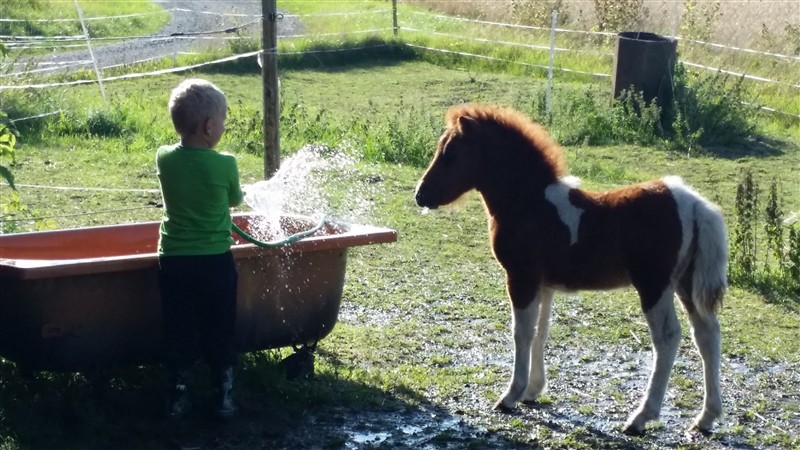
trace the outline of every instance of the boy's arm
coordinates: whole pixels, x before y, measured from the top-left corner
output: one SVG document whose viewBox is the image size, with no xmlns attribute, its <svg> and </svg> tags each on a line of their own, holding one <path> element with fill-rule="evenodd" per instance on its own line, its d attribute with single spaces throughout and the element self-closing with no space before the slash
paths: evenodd
<svg viewBox="0 0 800 450">
<path fill-rule="evenodd" d="M 239 206 L 243 201 L 243 193 L 240 184 L 238 169 L 236 159 L 232 157 L 233 163 L 233 167 L 231 177 L 231 181 L 229 193 L 229 206 L 232 207 Z"/>
</svg>

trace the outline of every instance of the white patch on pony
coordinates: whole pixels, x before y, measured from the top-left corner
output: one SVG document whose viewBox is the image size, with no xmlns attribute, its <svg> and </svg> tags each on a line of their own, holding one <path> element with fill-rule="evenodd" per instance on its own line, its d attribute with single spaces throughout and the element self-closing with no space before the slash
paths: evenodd
<svg viewBox="0 0 800 450">
<path fill-rule="evenodd" d="M 580 218 L 584 210 L 575 206 L 569 201 L 569 191 L 578 187 L 580 183 L 580 179 L 573 176 L 568 176 L 559 179 L 556 183 L 548 185 L 545 191 L 545 198 L 556 207 L 560 219 L 568 228 L 570 232 L 570 245 L 574 245 L 578 239 L 578 231 L 580 223 Z"/>
<path fill-rule="evenodd" d="M 566 176 L 561 178 L 560 181 L 572 188 L 577 188 L 579 187 L 581 183 L 581 179 L 575 176 Z"/>
</svg>

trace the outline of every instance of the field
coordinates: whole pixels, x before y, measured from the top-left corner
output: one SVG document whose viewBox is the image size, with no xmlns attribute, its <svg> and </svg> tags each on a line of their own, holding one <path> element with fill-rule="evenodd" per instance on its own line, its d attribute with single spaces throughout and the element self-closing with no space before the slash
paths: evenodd
<svg viewBox="0 0 800 450">
<path fill-rule="evenodd" d="M 0 360 L 0 449 L 55 448 L 385 449 L 625 448 L 798 448 L 800 444 L 800 299 L 783 291 L 736 284 L 731 288 L 722 311 L 724 420 L 707 436 L 683 432 L 702 400 L 700 364 L 683 317 L 684 336 L 662 416 L 643 437 L 625 437 L 618 429 L 644 389 L 650 364 L 650 340 L 633 290 L 557 295 L 547 359 L 550 390 L 541 403 L 507 416 L 490 410 L 509 378 L 512 364 L 510 318 L 501 270 L 489 252 L 484 214 L 477 197 L 471 193 L 458 208 L 424 213 L 413 202 L 414 187 L 442 129 L 442 112 L 452 104 L 475 100 L 514 106 L 536 116 L 546 80 L 534 76 L 435 64 L 396 47 L 310 61 L 299 58 L 281 59 L 282 147 L 284 159 L 308 143 L 358 155 L 360 162 L 329 177 L 326 196 L 356 200 L 364 209 L 332 209 L 332 214 L 399 230 L 398 243 L 351 250 L 340 320 L 332 334 L 320 343 L 314 380 L 287 381 L 276 365 L 291 349 L 244 354 L 237 370 L 240 415 L 229 424 L 215 423 L 200 409 L 177 427 L 161 421 L 164 376 L 159 367 L 125 368 L 94 375 L 41 373 L 26 378 L 12 362 Z M 264 177 L 259 145 L 260 78 L 253 62 L 212 67 L 204 71 L 109 83 L 107 105 L 95 86 L 69 87 L 55 96 L 28 92 L 25 101 L 44 101 L 70 112 L 47 122 L 21 125 L 13 171 L 22 208 L 2 212 L 6 233 L 160 219 L 159 193 L 130 191 L 158 189 L 152 161 L 155 146 L 175 141 L 164 107 L 170 89 L 188 75 L 211 79 L 227 93 L 230 108 L 228 131 L 219 147 L 237 155 L 244 185 Z M 736 220 L 736 194 L 744 169 L 752 172 L 765 196 L 770 181 L 780 180 L 784 216 L 800 210 L 800 140 L 793 128 L 759 123 L 755 133 L 742 143 L 677 152 L 662 144 L 609 143 L 589 146 L 579 140 L 564 147 L 572 171 L 591 189 L 603 189 L 675 173 L 722 206 L 732 229 Z M 604 92 L 605 86 L 572 81 L 560 83 L 553 96 L 562 115 L 585 95 Z M 195 399 L 201 404 L 208 396 L 206 372 L 197 366 Z M 581 123 L 564 121 L 552 124 L 554 135 L 564 142 Z M 82 188 L 78 190 L 49 189 L 42 186 Z"/>
<path fill-rule="evenodd" d="M 540 8 L 558 6 L 564 16 L 563 23 L 570 28 L 590 29 L 598 26 L 598 16 L 596 6 L 604 6 L 612 11 L 619 11 L 632 5 L 637 7 L 637 14 L 625 14 L 632 19 L 632 28 L 652 30 L 665 35 L 683 34 L 690 24 L 704 29 L 711 41 L 742 47 L 757 48 L 772 44 L 769 37 L 780 36 L 787 49 L 799 45 L 797 31 L 800 26 L 799 6 L 791 2 L 773 1 L 766 2 L 749 0 L 736 2 L 688 1 L 679 2 L 656 0 L 628 1 L 618 2 L 616 10 L 613 2 L 569 0 L 553 0 L 540 3 Z M 483 18 L 489 20 L 513 20 L 515 16 L 513 8 L 515 4 L 530 7 L 534 2 L 522 0 L 502 0 L 487 2 L 459 2 L 428 0 L 411 0 L 410 3 L 451 14 Z"/>
<path fill-rule="evenodd" d="M 11 36 L 39 35 L 44 36 L 72 36 L 82 34 L 81 24 L 76 19 L 80 16 L 73 3 L 56 0 L 38 0 L 34 3 L 24 0 L 7 0 L 0 9 L 0 15 L 5 19 L 24 16 L 29 22 L 0 21 L 0 35 Z M 145 35 L 156 31 L 169 22 L 169 14 L 156 4 L 149 2 L 112 3 L 95 1 L 79 1 L 83 17 L 90 18 L 108 16 L 124 16 L 112 21 L 96 21 L 91 23 L 93 37 L 128 36 Z M 143 14 L 138 17 L 124 17 L 137 14 Z"/>
</svg>

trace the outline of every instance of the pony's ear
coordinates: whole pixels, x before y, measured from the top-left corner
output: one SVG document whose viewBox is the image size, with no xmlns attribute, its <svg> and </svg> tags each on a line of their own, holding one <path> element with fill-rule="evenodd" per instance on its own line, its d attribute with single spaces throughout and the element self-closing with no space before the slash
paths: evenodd
<svg viewBox="0 0 800 450">
<path fill-rule="evenodd" d="M 461 133 L 464 134 L 470 133 L 478 129 L 478 124 L 477 120 L 471 117 L 465 116 L 458 116 L 458 127 Z"/>
</svg>

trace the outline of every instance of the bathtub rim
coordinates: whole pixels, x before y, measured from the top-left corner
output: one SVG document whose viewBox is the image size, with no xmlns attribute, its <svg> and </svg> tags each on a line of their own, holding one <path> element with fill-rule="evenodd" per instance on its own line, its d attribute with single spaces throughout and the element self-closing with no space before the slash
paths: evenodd
<svg viewBox="0 0 800 450">
<path fill-rule="evenodd" d="M 145 269 L 156 266 L 158 261 L 158 254 L 153 252 L 139 254 L 71 259 L 44 259 L 0 258 L 0 276 L 20 280 L 33 280 L 38 279 Z M 276 253 L 285 254 L 333 250 L 365 245 L 396 242 L 398 233 L 392 229 L 369 225 L 330 222 L 334 226 L 344 230 L 338 233 L 311 236 L 279 248 L 263 248 L 247 242 L 234 235 L 235 243 L 230 247 L 235 259 L 241 259 Z M 58 230 L 10 234 L 8 239 L 17 239 L 45 234 L 88 232 L 99 229 L 124 231 L 133 228 L 152 227 L 160 221 L 149 221 L 129 224 L 107 225 Z M 246 212 L 232 214 L 233 219 L 238 222 L 256 214 Z M 287 217 L 307 221 L 312 224 L 317 222 L 309 216 L 293 215 L 283 215 Z M 0 235 L 0 247 L 4 236 Z"/>
</svg>

